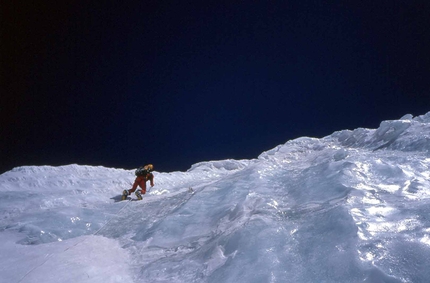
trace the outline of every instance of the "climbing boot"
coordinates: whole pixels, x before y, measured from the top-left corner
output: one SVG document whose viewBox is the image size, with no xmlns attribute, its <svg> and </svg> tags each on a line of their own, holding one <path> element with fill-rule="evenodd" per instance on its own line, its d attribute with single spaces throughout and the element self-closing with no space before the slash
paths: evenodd
<svg viewBox="0 0 430 283">
<path fill-rule="evenodd" d="M 135 194 L 137 196 L 138 200 L 142 200 L 142 196 L 140 192 L 141 191 L 136 191 Z"/>
<path fill-rule="evenodd" d="M 124 190 L 122 196 L 122 200 L 128 199 L 127 198 L 129 194 L 128 190 Z"/>
</svg>

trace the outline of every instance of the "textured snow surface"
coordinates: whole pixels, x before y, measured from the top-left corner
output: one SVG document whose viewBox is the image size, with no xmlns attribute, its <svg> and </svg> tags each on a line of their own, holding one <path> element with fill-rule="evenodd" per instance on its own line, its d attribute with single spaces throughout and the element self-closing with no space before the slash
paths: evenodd
<svg viewBox="0 0 430 283">
<path fill-rule="evenodd" d="M 395 121 L 383 121 L 378 129 L 343 130 L 321 139 L 304 137 L 289 141 L 263 153 L 254 160 L 227 160 L 203 162 L 194 165 L 187 172 L 155 173 L 155 186 L 139 201 L 118 201 L 122 190 L 131 188 L 135 171 L 101 167 L 70 165 L 58 167 L 44 166 L 29 166 L 19 167 L 0 175 L 0 282 L 170 282 L 376 282 L 430 282 L 430 113 L 414 118 L 409 114 Z"/>
</svg>

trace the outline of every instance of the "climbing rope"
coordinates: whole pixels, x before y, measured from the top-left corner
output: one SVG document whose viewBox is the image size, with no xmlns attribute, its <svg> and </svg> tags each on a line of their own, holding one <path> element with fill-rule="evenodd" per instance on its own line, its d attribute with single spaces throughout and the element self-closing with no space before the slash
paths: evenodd
<svg viewBox="0 0 430 283">
<path fill-rule="evenodd" d="M 103 228 L 107 226 L 114 217 L 119 215 L 122 210 L 126 208 L 131 201 L 131 197 L 122 208 L 115 214 L 101 227 L 94 233 L 91 235 L 97 235 Z"/>
</svg>

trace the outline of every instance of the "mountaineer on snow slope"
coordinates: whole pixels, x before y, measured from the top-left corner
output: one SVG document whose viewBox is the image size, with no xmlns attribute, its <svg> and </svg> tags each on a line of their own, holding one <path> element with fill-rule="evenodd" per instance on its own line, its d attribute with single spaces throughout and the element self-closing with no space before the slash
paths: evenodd
<svg viewBox="0 0 430 283">
<path fill-rule="evenodd" d="M 123 191 L 122 200 L 124 200 L 133 192 L 135 192 L 135 194 L 139 200 L 142 200 L 142 195 L 146 193 L 146 183 L 149 179 L 151 187 L 155 186 L 154 185 L 153 181 L 154 177 L 152 173 L 153 169 L 153 164 L 149 164 L 144 166 L 137 168 L 135 172 L 136 177 L 135 181 L 130 190 L 125 190 Z M 137 187 L 138 185 L 141 189 L 136 191 Z"/>
</svg>

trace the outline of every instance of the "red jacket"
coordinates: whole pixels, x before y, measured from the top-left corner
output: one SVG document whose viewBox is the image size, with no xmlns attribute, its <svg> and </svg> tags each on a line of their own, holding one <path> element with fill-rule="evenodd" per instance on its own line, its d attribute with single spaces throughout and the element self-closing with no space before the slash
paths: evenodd
<svg viewBox="0 0 430 283">
<path fill-rule="evenodd" d="M 152 173 L 150 173 L 145 176 L 140 176 L 136 178 L 131 190 L 130 191 L 130 192 L 134 192 L 138 185 L 142 190 L 142 194 L 145 194 L 146 192 L 146 183 L 149 179 L 151 187 L 154 186 L 153 179 L 154 177 Z"/>
</svg>

